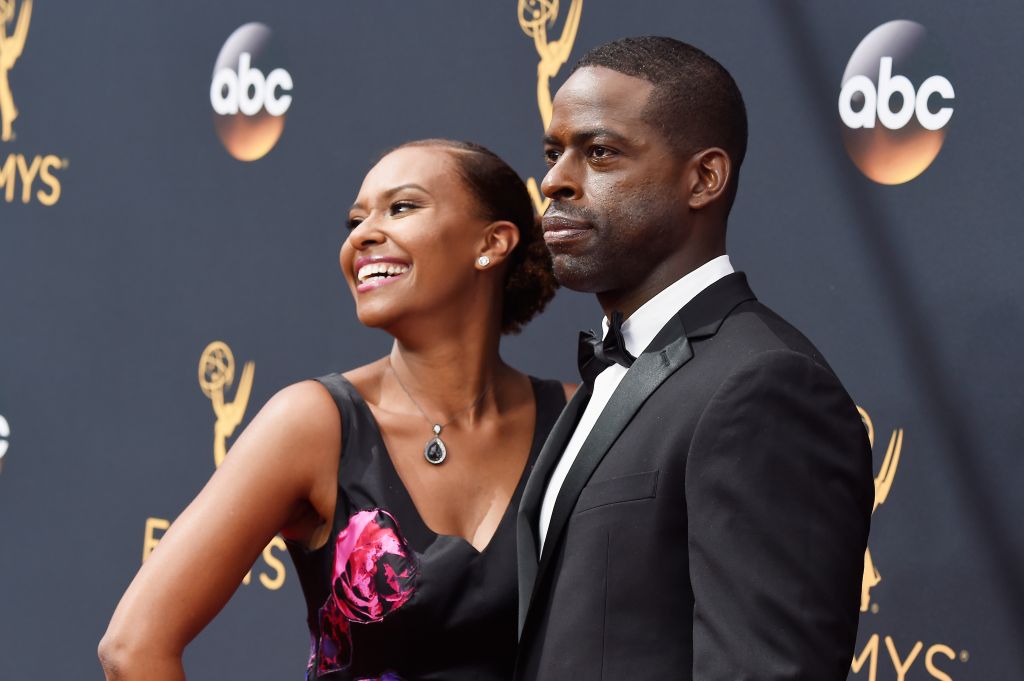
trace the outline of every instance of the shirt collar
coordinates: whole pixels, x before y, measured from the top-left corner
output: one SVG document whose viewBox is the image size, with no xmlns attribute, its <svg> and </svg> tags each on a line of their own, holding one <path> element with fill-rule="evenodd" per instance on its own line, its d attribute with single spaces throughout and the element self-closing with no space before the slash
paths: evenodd
<svg viewBox="0 0 1024 681">
<path fill-rule="evenodd" d="M 664 289 L 646 302 L 624 321 L 621 328 L 627 351 L 634 356 L 639 356 L 653 340 L 673 315 L 705 289 L 720 279 L 735 271 L 728 256 L 722 255 L 711 260 L 685 275 Z M 603 335 L 608 333 L 609 320 L 605 317 L 602 321 Z"/>
</svg>

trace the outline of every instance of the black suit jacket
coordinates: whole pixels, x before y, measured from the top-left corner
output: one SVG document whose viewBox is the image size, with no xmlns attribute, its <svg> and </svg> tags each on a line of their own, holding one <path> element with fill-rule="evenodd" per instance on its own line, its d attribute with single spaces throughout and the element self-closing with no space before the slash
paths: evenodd
<svg viewBox="0 0 1024 681">
<path fill-rule="evenodd" d="M 873 498 L 871 454 L 866 432 L 853 402 L 818 351 L 799 332 L 756 300 L 743 274 L 733 273 L 710 286 L 676 314 L 627 372 L 583 446 L 557 497 L 542 554 L 537 556 L 537 517 L 547 482 L 590 396 L 582 386 L 553 428 L 526 487 L 517 520 L 520 603 L 520 645 L 515 678 L 524 681 L 656 679 L 838 681 L 847 679 L 856 636 L 863 562 Z"/>
</svg>

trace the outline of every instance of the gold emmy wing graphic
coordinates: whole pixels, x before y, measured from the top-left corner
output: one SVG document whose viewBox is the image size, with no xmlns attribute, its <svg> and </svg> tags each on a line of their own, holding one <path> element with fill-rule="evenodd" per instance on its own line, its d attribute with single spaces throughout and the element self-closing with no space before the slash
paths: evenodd
<svg viewBox="0 0 1024 681">
<path fill-rule="evenodd" d="M 26 0 L 21 4 L 20 11 L 16 11 L 16 0 L 0 0 L 0 124 L 0 139 L 5 142 L 13 139 L 13 122 L 18 116 L 9 82 L 9 73 L 22 53 L 28 33 L 32 9 L 32 0 Z M 13 32 L 8 36 L 8 26 L 14 23 Z"/>
<path fill-rule="evenodd" d="M 255 367 L 253 362 L 248 362 L 244 365 L 233 402 L 225 402 L 225 390 L 234 384 L 235 362 L 231 348 L 222 341 L 214 341 L 205 348 L 200 358 L 198 373 L 199 384 L 202 391 L 211 401 L 216 420 L 214 427 L 214 464 L 219 467 L 225 457 L 227 449 L 226 440 L 232 435 L 244 416 L 251 393 Z"/>
<path fill-rule="evenodd" d="M 518 20 L 523 31 L 533 39 L 539 58 L 537 70 L 537 101 L 544 130 L 548 127 L 552 113 L 552 98 L 550 90 L 550 79 L 554 77 L 569 57 L 576 37 L 582 10 L 582 0 L 572 0 L 564 24 L 561 35 L 557 40 L 548 41 L 548 29 L 553 29 L 559 12 L 559 0 L 518 0 Z M 543 197 L 535 179 L 531 177 L 527 181 L 527 187 L 539 214 L 543 214 L 550 200 Z"/>
<path fill-rule="evenodd" d="M 894 429 L 891 436 L 880 470 L 874 480 L 874 500 L 872 515 L 886 500 L 891 490 L 900 459 L 904 433 L 903 429 Z M 867 612 L 870 605 L 870 592 L 881 580 L 881 576 L 874 564 L 869 548 L 865 551 L 860 612 Z M 874 428 L 869 414 L 863 408 L 857 407 L 868 433 L 872 450 L 874 446 Z"/>
</svg>

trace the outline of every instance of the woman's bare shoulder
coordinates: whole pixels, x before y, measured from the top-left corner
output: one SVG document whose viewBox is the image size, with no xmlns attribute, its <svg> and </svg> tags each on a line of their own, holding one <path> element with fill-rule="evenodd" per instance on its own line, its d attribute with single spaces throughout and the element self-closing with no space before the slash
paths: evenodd
<svg viewBox="0 0 1024 681">
<path fill-rule="evenodd" d="M 270 398 L 235 442 L 228 456 L 256 462 L 262 467 L 293 468 L 290 472 L 296 474 L 302 473 L 314 477 L 327 467 L 332 466 L 340 448 L 342 424 L 340 413 L 331 395 L 325 387 L 317 381 L 307 380 L 284 387 Z"/>
<path fill-rule="evenodd" d="M 259 417 L 266 425 L 270 425 L 292 432 L 318 433 L 336 432 L 340 425 L 340 416 L 331 394 L 322 384 L 314 380 L 305 380 L 282 388 L 268 401 L 261 411 Z"/>
</svg>

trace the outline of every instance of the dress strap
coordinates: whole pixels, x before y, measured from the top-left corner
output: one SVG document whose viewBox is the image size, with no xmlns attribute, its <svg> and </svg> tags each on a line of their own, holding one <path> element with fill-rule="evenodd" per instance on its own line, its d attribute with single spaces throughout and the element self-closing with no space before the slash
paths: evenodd
<svg viewBox="0 0 1024 681">
<path fill-rule="evenodd" d="M 339 372 L 318 377 L 315 380 L 323 385 L 331 395 L 339 411 L 342 421 L 342 433 L 347 435 L 354 420 L 356 410 L 351 392 L 353 386 Z"/>
<path fill-rule="evenodd" d="M 536 415 L 535 433 L 544 437 L 537 437 L 529 457 L 532 462 L 539 452 L 548 434 L 567 403 L 563 386 L 559 380 L 540 379 L 530 376 L 531 381 L 533 385 L 536 402 Z"/>
<path fill-rule="evenodd" d="M 381 446 L 381 437 L 372 413 L 353 384 L 340 373 L 334 373 L 314 379 L 323 385 L 332 396 L 341 416 L 342 438 L 339 467 L 339 483 L 344 480 L 351 482 L 360 480 Z"/>
</svg>

